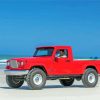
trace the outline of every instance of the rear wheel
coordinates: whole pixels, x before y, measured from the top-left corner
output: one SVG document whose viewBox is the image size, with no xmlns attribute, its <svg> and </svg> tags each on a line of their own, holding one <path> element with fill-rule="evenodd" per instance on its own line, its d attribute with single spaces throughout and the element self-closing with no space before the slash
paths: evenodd
<svg viewBox="0 0 100 100">
<path fill-rule="evenodd" d="M 24 82 L 24 80 L 17 80 L 18 76 L 17 77 L 15 76 L 8 76 L 7 74 L 6 79 L 6 81 L 8 85 L 12 88 L 18 88 L 22 86 Z"/>
<path fill-rule="evenodd" d="M 71 86 L 74 82 L 74 78 L 69 78 L 71 79 L 61 79 L 59 80 L 62 85 L 65 86 Z"/>
<path fill-rule="evenodd" d="M 98 79 L 98 75 L 97 71 L 91 68 L 90 68 L 86 69 L 86 70 L 82 77 L 82 81 L 85 87 L 95 87 L 97 85 Z"/>
<path fill-rule="evenodd" d="M 46 76 L 45 72 L 40 69 L 36 68 L 34 69 L 32 69 L 28 74 L 26 79 L 27 83 L 30 88 L 31 89 L 35 90 L 39 90 L 43 88 L 45 86 L 46 82 Z"/>
</svg>

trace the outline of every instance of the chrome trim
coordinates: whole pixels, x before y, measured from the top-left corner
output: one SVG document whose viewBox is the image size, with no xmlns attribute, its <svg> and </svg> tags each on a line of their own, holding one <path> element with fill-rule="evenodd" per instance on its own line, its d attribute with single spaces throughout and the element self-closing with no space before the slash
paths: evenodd
<svg viewBox="0 0 100 100">
<path fill-rule="evenodd" d="M 29 71 L 30 70 L 4 70 L 4 73 L 7 75 L 27 75 Z"/>
</svg>

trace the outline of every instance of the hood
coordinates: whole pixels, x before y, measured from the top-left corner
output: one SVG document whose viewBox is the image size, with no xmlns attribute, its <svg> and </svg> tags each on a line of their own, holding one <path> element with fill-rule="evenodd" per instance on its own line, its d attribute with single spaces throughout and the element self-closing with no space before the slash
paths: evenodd
<svg viewBox="0 0 100 100">
<path fill-rule="evenodd" d="M 21 61 L 30 62 L 34 62 L 47 61 L 45 60 L 52 58 L 50 57 L 24 57 L 22 58 L 14 58 L 10 60 L 14 60 Z"/>
</svg>

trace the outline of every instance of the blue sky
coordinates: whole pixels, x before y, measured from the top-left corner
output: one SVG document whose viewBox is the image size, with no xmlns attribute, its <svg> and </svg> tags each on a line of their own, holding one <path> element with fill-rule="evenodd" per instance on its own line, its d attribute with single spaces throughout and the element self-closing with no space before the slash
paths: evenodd
<svg viewBox="0 0 100 100">
<path fill-rule="evenodd" d="M 89 57 L 92 56 L 100 56 L 100 1 L 98 0 L 0 0 L 0 55 L 4 55 L 8 54 L 15 55 L 32 55 L 35 47 L 37 46 L 52 45 L 70 45 L 73 47 L 74 55 L 75 56 Z"/>
</svg>

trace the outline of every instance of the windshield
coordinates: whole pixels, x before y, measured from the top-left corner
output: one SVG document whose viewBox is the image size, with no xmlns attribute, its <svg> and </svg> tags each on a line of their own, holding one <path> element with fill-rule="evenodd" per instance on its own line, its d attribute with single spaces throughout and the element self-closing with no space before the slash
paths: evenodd
<svg viewBox="0 0 100 100">
<path fill-rule="evenodd" d="M 54 48 L 40 48 L 36 49 L 36 50 L 34 54 L 34 57 L 43 56 L 51 56 L 53 52 Z"/>
</svg>

